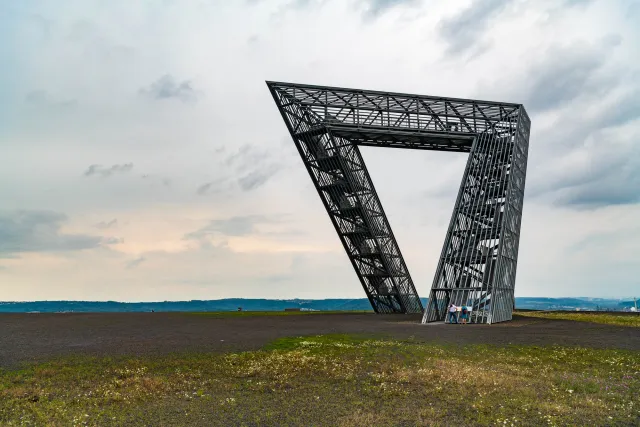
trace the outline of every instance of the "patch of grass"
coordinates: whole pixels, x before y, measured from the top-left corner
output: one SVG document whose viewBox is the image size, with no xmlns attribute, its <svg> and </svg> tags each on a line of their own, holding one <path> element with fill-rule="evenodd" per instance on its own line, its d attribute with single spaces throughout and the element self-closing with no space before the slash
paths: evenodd
<svg viewBox="0 0 640 427">
<path fill-rule="evenodd" d="M 640 422 L 640 354 L 631 351 L 557 347 L 472 345 L 460 347 L 378 339 L 361 336 L 325 336 L 280 339 L 261 351 L 226 354 L 177 354 L 163 357 L 69 358 L 0 372 L 0 425 L 327 425 L 350 426 L 392 425 L 581 425 L 631 425 Z"/>
<path fill-rule="evenodd" d="M 201 312 L 181 313 L 182 314 L 224 318 L 233 317 L 244 317 L 267 316 L 286 316 L 309 315 L 332 314 L 364 314 L 369 313 L 373 314 L 373 310 L 367 310 L 357 311 L 354 310 L 350 311 L 240 311 L 242 312 L 234 311 Z"/>
<path fill-rule="evenodd" d="M 339 347 L 350 347 L 356 343 L 363 343 L 368 340 L 377 339 L 383 339 L 379 336 L 360 334 L 332 334 L 330 335 L 321 335 L 313 336 L 312 340 L 308 343 L 304 341 L 302 337 L 289 337 L 281 338 L 263 347 L 263 350 L 267 351 L 272 350 L 279 350 L 290 351 L 311 345 L 313 347 L 319 346 L 323 348 L 327 348 L 324 346 Z"/>
<path fill-rule="evenodd" d="M 578 321 L 621 326 L 636 327 L 640 327 L 640 314 L 636 314 L 609 312 L 569 312 L 555 311 L 551 312 L 541 311 L 519 311 L 516 313 L 522 316 L 539 318 Z"/>
</svg>

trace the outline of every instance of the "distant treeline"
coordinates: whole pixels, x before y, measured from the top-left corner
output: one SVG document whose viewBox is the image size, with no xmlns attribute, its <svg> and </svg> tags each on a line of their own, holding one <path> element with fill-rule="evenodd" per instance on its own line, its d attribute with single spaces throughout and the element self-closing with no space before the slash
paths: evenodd
<svg viewBox="0 0 640 427">
<path fill-rule="evenodd" d="M 145 302 L 128 303 L 112 301 L 46 301 L 24 302 L 0 302 L 0 312 L 132 312 L 165 311 L 188 312 L 225 311 L 237 311 L 239 307 L 246 311 L 281 311 L 287 308 L 299 308 L 303 310 L 336 311 L 371 311 L 368 299 L 361 299 L 334 299 L 312 300 L 295 299 L 289 300 L 259 299 L 235 299 Z M 516 308 L 523 309 L 552 310 L 622 310 L 633 307 L 633 301 L 627 301 L 615 299 L 569 298 L 516 297 Z M 426 307 L 427 299 L 423 297 L 422 302 Z"/>
</svg>

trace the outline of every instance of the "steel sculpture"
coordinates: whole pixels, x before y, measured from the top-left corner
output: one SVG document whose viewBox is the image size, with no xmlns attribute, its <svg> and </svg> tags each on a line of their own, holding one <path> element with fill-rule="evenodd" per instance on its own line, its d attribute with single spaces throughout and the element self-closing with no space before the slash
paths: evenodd
<svg viewBox="0 0 640 427">
<path fill-rule="evenodd" d="M 444 321 L 448 303 L 467 304 L 472 308 L 471 321 L 477 323 L 494 323 L 512 319 L 514 291 L 527 161 L 530 120 L 522 104 L 503 103 L 319 86 L 267 81 L 269 89 L 372 306 L 376 313 L 420 313 L 423 307 L 358 147 L 368 146 L 462 152 L 470 152 L 422 322 Z"/>
</svg>

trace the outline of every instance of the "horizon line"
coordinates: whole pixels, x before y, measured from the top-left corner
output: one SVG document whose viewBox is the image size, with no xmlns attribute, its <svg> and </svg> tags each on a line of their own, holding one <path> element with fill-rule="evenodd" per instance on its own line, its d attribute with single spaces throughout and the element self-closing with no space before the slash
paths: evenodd
<svg viewBox="0 0 640 427">
<path fill-rule="evenodd" d="M 137 304 L 154 303 L 181 303 L 201 301 L 205 302 L 210 301 L 241 300 L 256 300 L 279 301 L 315 301 L 338 300 L 352 301 L 357 300 L 365 300 L 368 298 L 301 298 L 297 297 L 291 298 L 266 298 L 226 297 L 228 298 L 206 299 L 174 300 L 159 300 L 153 301 L 149 300 L 141 301 L 98 300 L 80 300 L 70 299 L 48 300 L 31 300 L 9 301 L 11 300 L 0 301 L 0 304 L 13 303 L 46 303 L 79 302 L 102 303 Z M 600 297 L 578 296 L 549 297 L 543 296 L 517 296 L 514 298 L 534 298 L 557 299 L 571 299 L 596 300 L 600 299 L 609 300 L 624 300 L 638 298 L 633 296 L 621 297 Z M 426 301 L 429 297 L 420 297 Z"/>
</svg>

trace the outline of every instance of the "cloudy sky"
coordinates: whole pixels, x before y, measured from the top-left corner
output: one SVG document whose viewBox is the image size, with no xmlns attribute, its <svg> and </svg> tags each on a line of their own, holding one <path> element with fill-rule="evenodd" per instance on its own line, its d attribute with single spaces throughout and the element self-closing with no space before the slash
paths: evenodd
<svg viewBox="0 0 640 427">
<path fill-rule="evenodd" d="M 209 299 L 229 297 L 322 298 L 365 296 L 266 87 L 265 80 L 273 80 L 523 103 L 533 118 L 516 296 L 555 296 L 629 297 L 640 293 L 640 32 L 640 0 L 476 0 L 472 1 L 404 0 L 109 0 L 0 0 L 0 300 L 82 299 L 127 301 Z M 465 154 L 363 148 L 363 154 L 420 294 L 427 297 L 465 161 Z"/>
</svg>

